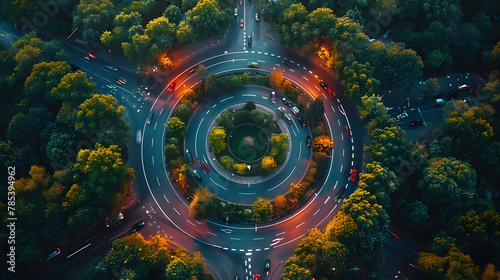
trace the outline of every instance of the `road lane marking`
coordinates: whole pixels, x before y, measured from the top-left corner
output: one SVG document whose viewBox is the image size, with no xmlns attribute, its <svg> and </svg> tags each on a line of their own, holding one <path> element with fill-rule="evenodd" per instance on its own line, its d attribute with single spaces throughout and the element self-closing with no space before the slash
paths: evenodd
<svg viewBox="0 0 500 280">
<path fill-rule="evenodd" d="M 177 210 L 175 207 L 173 207 L 174 211 L 180 216 L 181 215 Z"/>
<path fill-rule="evenodd" d="M 86 248 L 92 244 L 90 243 L 88 244 L 75 252 L 74 253 L 69 255 L 68 257 L 67 255 L 67 259 L 68 259 L 82 250 Z"/>
<path fill-rule="evenodd" d="M 331 196 L 328 196 L 324 203 L 325 204 L 329 201 L 330 197 Z"/>
<path fill-rule="evenodd" d="M 337 120 L 340 127 L 341 125 L 341 124 L 338 118 Z"/>
<path fill-rule="evenodd" d="M 342 164 L 341 167 L 339 171 L 340 172 L 342 172 L 343 166 Z"/>
<path fill-rule="evenodd" d="M 285 180 L 276 186 L 270 189 L 268 189 L 268 191 L 272 191 L 274 189 L 278 187 L 286 181 L 292 174 L 296 168 L 296 166 L 295 166 L 288 176 L 285 178 Z"/>
<path fill-rule="evenodd" d="M 261 237 L 259 238 L 253 238 L 253 240 L 260 240 L 265 239 Z"/>
<path fill-rule="evenodd" d="M 307 81 L 309 81 L 304 75 L 303 78 Z"/>
<path fill-rule="evenodd" d="M 314 216 L 321 210 L 319 209 L 312 215 Z"/>
<path fill-rule="evenodd" d="M 154 138 L 152 138 L 151 141 L 151 147 L 155 146 L 154 145 Z"/>
<path fill-rule="evenodd" d="M 343 156 L 345 156 L 345 149 L 343 149 Z"/>
<path fill-rule="evenodd" d="M 261 60 L 257 60 L 257 62 L 265 63 L 265 61 Z"/>
<path fill-rule="evenodd" d="M 209 109 L 206 113 L 206 115 L 209 114 L 210 110 Z"/>
<path fill-rule="evenodd" d="M 159 186 L 161 186 L 159 180 L 157 176 L 156 178 L 157 182 Z"/>
<path fill-rule="evenodd" d="M 154 165 L 155 164 L 154 161 L 154 156 L 152 156 L 152 164 Z"/>
<path fill-rule="evenodd" d="M 220 103 L 221 103 L 227 100 L 234 98 L 234 96 L 233 96 L 226 98 L 220 101 Z"/>
<path fill-rule="evenodd" d="M 217 234 L 207 231 L 205 231 L 209 234 L 215 236 L 217 236 Z"/>
<path fill-rule="evenodd" d="M 164 195 L 163 195 L 165 199 L 167 202 L 168 204 L 169 202 L 168 198 Z"/>
<path fill-rule="evenodd" d="M 247 96 L 256 97 L 256 94 L 242 94 L 242 96 Z"/>
<path fill-rule="evenodd" d="M 195 227 L 197 226 L 194 224 L 189 220 L 187 220 L 187 222 L 194 226 Z"/>
<path fill-rule="evenodd" d="M 296 226 L 296 228 L 297 228 L 303 225 L 304 224 L 306 223 L 304 222 L 302 222 L 302 223 Z"/>
<path fill-rule="evenodd" d="M 352 158 L 354 158 L 354 153 L 352 153 Z"/>
<path fill-rule="evenodd" d="M 217 183 L 211 178 L 209 179 L 215 184 L 221 188 L 225 190 L 226 190 L 228 189 L 223 187 Z"/>
<path fill-rule="evenodd" d="M 154 130 L 156 130 L 157 123 L 156 121 L 153 129 Z"/>
<path fill-rule="evenodd" d="M 287 233 L 285 231 L 283 232 L 281 232 L 275 235 L 277 236 Z"/>
<path fill-rule="evenodd" d="M 231 240 L 241 240 L 241 238 L 236 238 L 230 237 Z"/>
<path fill-rule="evenodd" d="M 238 193 L 238 194 L 243 195 L 255 195 L 255 193 L 240 193 L 242 192 Z"/>
<path fill-rule="evenodd" d="M 162 108 L 159 113 L 159 115 L 161 115 L 164 109 L 165 108 Z"/>
<path fill-rule="evenodd" d="M 266 55 L 268 55 L 268 53 L 263 53 Z"/>
</svg>

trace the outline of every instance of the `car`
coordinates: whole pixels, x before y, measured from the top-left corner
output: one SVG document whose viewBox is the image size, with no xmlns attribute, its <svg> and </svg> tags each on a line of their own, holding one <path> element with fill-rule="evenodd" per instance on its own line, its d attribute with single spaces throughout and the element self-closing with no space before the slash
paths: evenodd
<svg viewBox="0 0 500 280">
<path fill-rule="evenodd" d="M 240 27 L 244 27 L 243 19 L 241 19 L 240 22 Z"/>
<path fill-rule="evenodd" d="M 199 173 L 195 170 L 193 170 L 194 175 L 198 181 L 202 181 L 202 178 Z"/>
<path fill-rule="evenodd" d="M 278 111 L 283 112 L 285 112 L 285 109 L 282 107 L 278 107 Z"/>
<path fill-rule="evenodd" d="M 377 39 L 369 39 L 369 43 L 372 43 L 377 41 Z"/>
<path fill-rule="evenodd" d="M 319 83 L 321 87 L 323 87 L 325 90 L 327 86 L 328 86 L 322 79 Z"/>
<path fill-rule="evenodd" d="M 186 149 L 186 156 L 190 165 L 193 165 L 194 163 L 192 155 L 189 150 Z"/>
<path fill-rule="evenodd" d="M 335 201 L 336 199 L 337 201 L 342 198 L 345 191 L 345 188 L 344 188 L 340 190 L 335 197 Z"/>
<path fill-rule="evenodd" d="M 445 100 L 444 102 L 444 99 L 440 98 L 438 98 L 434 100 L 434 105 L 437 105 L 435 106 L 439 105 L 444 104 Z"/>
<path fill-rule="evenodd" d="M 135 233 L 136 232 L 140 229 L 145 226 L 145 223 L 142 221 L 134 225 L 131 229 L 131 233 Z"/>
<path fill-rule="evenodd" d="M 128 82 L 127 81 L 125 78 L 121 77 L 117 78 L 119 79 L 115 79 L 117 80 L 115 81 L 117 84 L 124 85 Z"/>
<path fill-rule="evenodd" d="M 275 99 L 275 95 L 276 95 L 274 91 L 273 90 L 270 94 L 270 100 L 274 101 Z"/>
<path fill-rule="evenodd" d="M 286 105 L 290 107 L 292 106 L 292 101 L 285 97 L 283 99 L 282 97 L 282 102 Z"/>
<path fill-rule="evenodd" d="M 55 257 L 61 253 L 61 250 L 58 248 L 56 248 L 56 250 L 49 254 L 46 260 L 44 261 L 47 261 Z"/>
<path fill-rule="evenodd" d="M 290 115 L 291 114 L 285 113 L 284 115 L 285 119 L 289 122 L 287 123 L 292 123 L 292 119 Z"/>
<path fill-rule="evenodd" d="M 347 137 L 350 137 L 351 136 L 349 126 L 345 126 L 346 134 Z"/>
<path fill-rule="evenodd" d="M 387 30 L 383 36 L 384 39 L 386 39 L 392 34 L 392 30 L 390 29 L 388 30 Z"/>
<path fill-rule="evenodd" d="M 81 72 L 81 68 L 78 66 L 74 64 L 70 64 L 70 67 L 73 72 L 76 72 L 80 70 Z"/>
<path fill-rule="evenodd" d="M 84 56 L 84 59 L 89 61 L 90 59 L 90 57 L 86 56 Z"/>
<path fill-rule="evenodd" d="M 247 42 L 248 47 L 251 47 L 252 43 L 252 38 L 249 34 Z"/>
<path fill-rule="evenodd" d="M 310 147 L 312 144 L 312 142 L 310 136 L 308 136 L 310 135 L 306 136 L 306 147 Z"/>
<path fill-rule="evenodd" d="M 286 59 L 284 59 L 280 62 L 283 62 L 281 63 L 289 67 L 290 68 L 292 68 L 292 64 Z"/>
<path fill-rule="evenodd" d="M 235 8 L 234 12 L 234 16 L 237 17 L 238 15 L 238 8 Z"/>
<path fill-rule="evenodd" d="M 151 111 L 148 116 L 147 120 L 147 124 L 150 124 L 152 122 L 154 115 L 154 111 Z"/>
<path fill-rule="evenodd" d="M 465 84 L 461 85 L 459 85 L 458 88 L 460 90 L 465 90 L 463 91 L 469 90 L 470 86 L 471 85 Z"/>
<path fill-rule="evenodd" d="M 88 56 L 93 59 L 98 59 L 96 58 L 98 57 L 93 54 L 89 52 L 87 52 Z"/>
<path fill-rule="evenodd" d="M 106 65 L 106 68 L 110 69 L 114 71 L 118 71 L 118 69 L 114 66 L 110 65 Z"/>
<path fill-rule="evenodd" d="M 304 128 L 307 124 L 304 117 L 302 113 L 300 112 L 297 116 L 298 119 L 300 123 Z"/>
<path fill-rule="evenodd" d="M 256 12 L 255 17 L 256 22 L 260 22 L 260 16 L 258 12 L 257 14 Z"/>
<path fill-rule="evenodd" d="M 336 95 L 335 94 L 329 86 L 328 85 L 326 89 L 331 98 L 334 98 Z"/>
<path fill-rule="evenodd" d="M 351 178 L 350 176 L 350 181 L 355 182 L 357 178 L 358 171 L 356 169 L 352 169 Z"/>
<path fill-rule="evenodd" d="M 447 97 L 450 98 L 456 98 L 458 96 L 459 92 L 457 91 L 450 91 L 447 93 Z"/>
<path fill-rule="evenodd" d="M 206 159 L 202 159 L 201 164 L 200 164 L 202 168 L 206 170 L 208 172 L 212 171 L 211 170 L 208 166 L 206 161 L 204 160 Z"/>
<path fill-rule="evenodd" d="M 105 222 L 107 228 L 108 227 L 109 227 L 117 224 L 123 220 L 124 218 L 124 217 L 121 211 L 117 215 L 111 218 L 107 218 Z"/>
<path fill-rule="evenodd" d="M 167 89 L 168 92 L 172 92 L 175 88 L 176 84 L 177 83 L 173 81 L 173 82 L 170 83 Z"/>
<path fill-rule="evenodd" d="M 291 111 L 293 114 L 298 115 L 300 111 L 298 108 L 294 106 L 295 107 L 292 107 Z"/>
<path fill-rule="evenodd" d="M 478 90 L 474 87 L 471 87 L 469 91 L 471 93 L 476 94 L 474 93 Z"/>
<path fill-rule="evenodd" d="M 248 66 L 252 68 L 258 68 L 258 63 L 256 62 L 248 62 L 247 65 Z"/>
<path fill-rule="evenodd" d="M 271 263 L 270 260 L 266 260 L 265 263 L 264 269 L 264 273 L 267 275 L 269 275 Z"/>
<path fill-rule="evenodd" d="M 421 119 L 417 119 L 415 120 L 411 120 L 410 125 L 411 126 L 419 126 L 423 124 L 423 121 Z"/>
</svg>

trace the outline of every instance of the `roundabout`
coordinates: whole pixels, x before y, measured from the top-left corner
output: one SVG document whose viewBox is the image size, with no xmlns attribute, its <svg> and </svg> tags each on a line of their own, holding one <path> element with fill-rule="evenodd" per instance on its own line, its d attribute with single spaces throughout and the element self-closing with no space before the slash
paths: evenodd
<svg viewBox="0 0 500 280">
<path fill-rule="evenodd" d="M 166 124 L 173 116 L 182 99 L 184 91 L 199 85 L 201 81 L 190 71 L 200 64 L 204 64 L 207 70 L 217 75 L 248 72 L 247 61 L 259 61 L 259 67 L 250 70 L 266 74 L 281 68 L 281 60 L 288 51 L 284 48 L 276 45 L 273 52 L 245 51 L 222 52 L 215 54 L 212 49 L 210 56 L 194 56 L 183 62 L 163 85 L 167 85 L 173 81 L 177 83 L 176 91 L 170 93 L 164 88 L 154 101 L 151 111 L 155 111 L 155 118 L 151 124 L 144 122 L 141 149 L 142 175 L 155 205 L 172 229 L 181 233 L 174 238 L 176 242 L 189 250 L 202 252 L 209 264 L 221 274 L 219 279 L 233 279 L 235 272 L 227 267 L 220 267 L 217 262 L 210 262 L 224 256 L 228 263 L 240 264 L 245 263 L 246 275 L 252 275 L 253 271 L 246 263 L 246 257 L 259 260 L 254 266 L 259 270 L 261 258 L 284 259 L 292 255 L 294 247 L 311 228 L 324 228 L 341 207 L 342 197 L 336 199 L 340 192 L 346 199 L 354 190 L 356 185 L 343 175 L 347 167 L 361 169 L 363 157 L 362 123 L 356 116 L 356 110 L 341 93 L 343 89 L 339 82 L 331 79 L 328 72 L 315 66 L 310 66 L 299 57 L 287 57 L 293 64 L 293 69 L 284 71 L 284 77 L 313 99 L 322 96 L 324 103 L 324 121 L 329 137 L 336 143 L 328 155 L 325 166 L 326 172 L 319 185 L 303 205 L 293 210 L 292 214 L 267 223 L 238 224 L 231 221 L 197 220 L 190 216 L 189 209 L 190 201 L 178 190 L 163 156 L 164 143 L 167 137 Z M 188 149 L 192 154 L 195 163 L 190 166 L 202 176 L 201 184 L 222 200 L 236 204 L 251 205 L 259 197 L 272 199 L 287 192 L 292 183 L 297 184 L 305 177 L 311 161 L 313 148 L 306 146 L 306 136 L 313 138 L 313 127 L 303 126 L 291 112 L 291 108 L 281 103 L 283 96 L 278 90 L 275 100 L 270 99 L 270 89 L 256 85 L 249 85 L 228 93 L 218 94 L 208 101 L 201 103 L 192 114 L 185 136 L 184 150 Z M 272 115 L 280 129 L 290 137 L 287 159 L 272 176 L 259 176 L 245 177 L 228 171 L 219 164 L 208 142 L 208 135 L 217 124 L 213 121 L 228 108 L 244 104 L 249 101 L 255 102 L 257 108 Z M 321 80 L 326 80 L 337 94 L 333 99 L 318 85 Z M 285 122 L 283 118 L 276 117 L 279 112 L 278 107 L 283 107 L 292 117 L 292 123 Z M 210 171 L 203 169 L 203 161 L 207 164 Z M 348 135 L 345 127 L 350 128 Z"/>
<path fill-rule="evenodd" d="M 232 130 L 229 135 L 228 141 L 228 149 L 232 156 L 239 161 L 248 164 L 256 164 L 268 153 L 270 144 L 269 137 L 261 127 L 253 124 L 242 124 Z"/>
</svg>

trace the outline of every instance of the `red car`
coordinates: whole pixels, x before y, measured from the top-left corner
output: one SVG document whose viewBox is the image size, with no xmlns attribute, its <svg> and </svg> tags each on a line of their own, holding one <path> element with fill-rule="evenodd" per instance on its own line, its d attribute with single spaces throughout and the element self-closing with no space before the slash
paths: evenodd
<svg viewBox="0 0 500 280">
<path fill-rule="evenodd" d="M 201 163 L 201 167 L 207 171 L 208 172 L 210 172 L 211 171 L 206 162 L 205 159 L 202 159 Z"/>
<path fill-rule="evenodd" d="M 355 182 L 357 178 L 358 171 L 355 169 L 353 169 L 352 172 L 350 179 L 352 182 Z"/>
<path fill-rule="evenodd" d="M 244 26 L 243 19 L 241 19 L 240 22 L 240 27 L 243 27 Z"/>
<path fill-rule="evenodd" d="M 349 126 L 345 126 L 346 132 L 346 136 L 349 137 L 350 137 L 350 133 Z"/>
<path fill-rule="evenodd" d="M 87 52 L 89 57 L 94 59 L 98 59 L 96 58 L 98 57 L 93 54 L 89 52 Z"/>
<path fill-rule="evenodd" d="M 326 89 L 330 96 L 332 98 L 336 96 L 335 94 L 329 86 L 328 85 Z"/>
<path fill-rule="evenodd" d="M 171 82 L 168 87 L 167 90 L 168 92 L 172 92 L 174 89 L 176 85 L 176 82 Z"/>
</svg>

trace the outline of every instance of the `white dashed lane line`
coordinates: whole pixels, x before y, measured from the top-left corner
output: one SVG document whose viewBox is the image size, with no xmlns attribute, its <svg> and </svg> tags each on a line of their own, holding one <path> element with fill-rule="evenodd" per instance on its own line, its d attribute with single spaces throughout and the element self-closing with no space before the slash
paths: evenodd
<svg viewBox="0 0 500 280">
<path fill-rule="evenodd" d="M 319 209 L 312 215 L 314 216 L 321 210 Z"/>
<path fill-rule="evenodd" d="M 179 216 L 181 215 L 174 206 L 173 209 Z"/>
<path fill-rule="evenodd" d="M 154 157 L 152 155 L 152 163 L 154 166 Z"/>
</svg>

